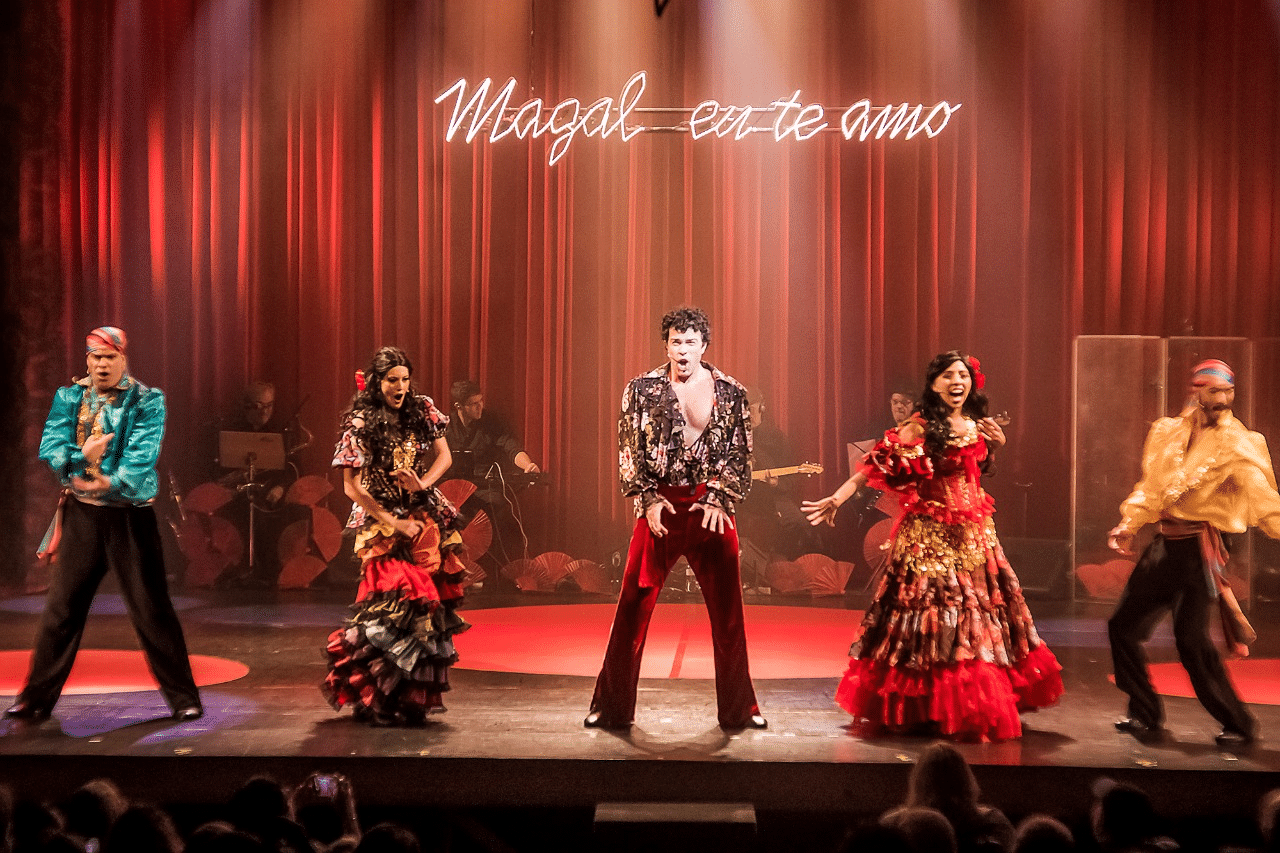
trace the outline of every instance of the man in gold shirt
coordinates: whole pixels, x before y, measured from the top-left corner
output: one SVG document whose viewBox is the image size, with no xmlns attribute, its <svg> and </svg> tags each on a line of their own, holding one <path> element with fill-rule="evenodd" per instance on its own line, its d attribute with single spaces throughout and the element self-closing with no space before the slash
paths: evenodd
<svg viewBox="0 0 1280 853">
<path fill-rule="evenodd" d="M 1135 533 L 1147 523 L 1160 523 L 1160 531 L 1142 555 L 1126 585 L 1108 627 L 1117 687 L 1129 695 L 1128 716 L 1115 723 L 1118 730 L 1140 736 L 1158 733 L 1163 721 L 1163 707 L 1151 684 L 1142 645 L 1166 611 L 1173 610 L 1176 648 L 1200 702 L 1224 727 L 1215 739 L 1221 747 L 1245 746 L 1256 738 L 1256 723 L 1230 684 L 1221 658 L 1209 639 L 1209 618 L 1223 581 L 1226 556 L 1220 533 L 1244 533 L 1249 526 L 1258 526 L 1269 536 L 1280 539 L 1280 500 L 1265 439 L 1233 418 L 1234 373 L 1223 361 L 1207 360 L 1193 368 L 1190 402 L 1180 415 L 1155 421 L 1145 442 L 1142 479 L 1121 506 L 1122 520 L 1109 534 L 1108 546 L 1127 555 Z"/>
</svg>

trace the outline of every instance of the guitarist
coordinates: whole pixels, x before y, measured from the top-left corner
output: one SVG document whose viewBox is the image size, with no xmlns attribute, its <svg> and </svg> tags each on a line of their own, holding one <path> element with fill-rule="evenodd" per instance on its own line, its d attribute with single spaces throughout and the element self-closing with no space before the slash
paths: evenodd
<svg viewBox="0 0 1280 853">
<path fill-rule="evenodd" d="M 807 522 L 800 510 L 800 488 L 803 478 L 795 476 L 774 476 L 767 473 L 768 469 L 797 467 L 797 458 L 786 435 L 774 424 L 765 420 L 766 405 L 763 394 L 756 388 L 748 388 L 748 409 L 753 435 L 753 470 L 766 476 L 756 479 L 745 500 L 738 505 L 740 536 L 767 553 L 791 560 L 803 554 L 820 552 L 822 543 L 815 528 Z"/>
</svg>

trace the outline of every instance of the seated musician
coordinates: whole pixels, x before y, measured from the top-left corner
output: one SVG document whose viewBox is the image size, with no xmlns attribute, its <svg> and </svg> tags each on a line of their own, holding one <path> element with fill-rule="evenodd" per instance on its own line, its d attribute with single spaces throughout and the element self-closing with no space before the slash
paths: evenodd
<svg viewBox="0 0 1280 853">
<path fill-rule="evenodd" d="M 527 556 L 528 543 L 519 518 L 516 491 L 511 480 L 513 474 L 535 475 L 542 471 L 521 445 L 516 436 L 491 414 L 485 417 L 485 399 L 480 385 L 470 380 L 459 380 L 452 384 L 450 393 L 453 412 L 445 436 L 455 462 L 447 477 L 465 479 L 477 484 L 477 491 L 459 508 L 466 522 L 483 510 L 493 523 L 493 540 L 488 551 L 477 560 L 486 571 L 485 590 L 512 588 L 500 573 L 502 567 L 513 560 Z"/>
<path fill-rule="evenodd" d="M 218 513 L 234 524 L 241 534 L 244 547 L 244 561 L 225 579 L 233 585 L 255 588 L 274 588 L 281 569 L 277 548 L 280 534 L 287 525 L 301 516 L 285 507 L 284 499 L 287 489 L 299 478 L 296 455 L 306 446 L 307 435 L 296 419 L 276 416 L 276 390 L 272 383 L 255 379 L 243 388 L 239 408 L 219 424 L 219 432 L 276 433 L 281 435 L 286 453 L 286 463 L 283 469 L 269 470 L 255 469 L 250 480 L 250 470 L 232 460 L 220 460 L 216 481 L 235 492 L 235 498 Z M 253 561 L 249 564 L 248 543 L 251 501 L 253 508 Z M 215 448 L 220 443 L 215 434 Z"/>
<path fill-rule="evenodd" d="M 748 411 L 751 422 L 753 447 L 752 456 L 753 484 L 745 499 L 738 504 L 739 535 L 769 554 L 792 560 L 801 555 L 821 551 L 821 542 L 816 528 L 809 524 L 800 511 L 800 488 L 803 478 L 789 475 L 777 476 L 769 473 L 771 469 L 795 468 L 799 461 L 786 436 L 777 426 L 764 418 L 767 409 L 763 395 L 757 388 L 748 388 Z"/>
</svg>

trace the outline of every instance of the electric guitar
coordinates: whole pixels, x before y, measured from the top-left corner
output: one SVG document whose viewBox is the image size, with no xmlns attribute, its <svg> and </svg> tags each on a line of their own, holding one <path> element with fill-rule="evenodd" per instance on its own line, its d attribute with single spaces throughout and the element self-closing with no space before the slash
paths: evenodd
<svg viewBox="0 0 1280 853">
<path fill-rule="evenodd" d="M 795 466 L 782 467 L 769 469 L 764 469 L 753 471 L 752 480 L 763 480 L 797 474 L 811 475 L 823 473 L 824 469 L 821 464 L 806 462 Z"/>
</svg>

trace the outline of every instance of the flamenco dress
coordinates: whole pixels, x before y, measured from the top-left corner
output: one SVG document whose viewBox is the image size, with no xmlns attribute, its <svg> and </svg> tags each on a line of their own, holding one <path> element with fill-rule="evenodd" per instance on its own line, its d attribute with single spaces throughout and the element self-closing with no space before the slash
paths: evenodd
<svg viewBox="0 0 1280 853">
<path fill-rule="evenodd" d="M 903 511 L 892 532 L 885 569 L 850 652 L 850 662 L 837 690 L 836 703 L 867 726 L 870 732 L 920 733 L 970 741 L 1004 740 L 1022 735 L 1019 713 L 1052 705 L 1064 691 L 1058 660 L 1038 636 L 1018 581 L 1000 545 L 993 522 L 994 502 L 981 488 L 979 467 L 989 449 L 972 420 L 964 434 L 952 439 L 936 466 L 925 452 L 923 437 L 905 442 L 891 429 L 862 462 L 870 487 L 898 492 Z"/>
<path fill-rule="evenodd" d="M 431 713 L 444 712 L 443 693 L 449 690 L 449 669 L 458 659 L 453 637 L 471 627 L 457 612 L 462 602 L 465 567 L 461 559 L 462 540 L 458 530 L 457 511 L 435 488 L 411 493 L 395 487 L 387 470 L 370 465 L 364 471 L 366 486 L 383 507 L 397 517 L 420 521 L 421 533 L 412 540 L 396 535 L 391 527 L 366 516 L 357 504 L 348 525 L 356 529 L 355 551 L 361 561 L 362 575 L 351 617 L 329 636 L 326 651 L 330 669 L 320 689 L 335 711 L 351 704 L 357 719 L 378 725 L 421 725 Z M 340 443 L 336 466 L 341 458 L 362 457 L 350 430 Z M 429 436 L 418 447 L 430 443 Z"/>
</svg>

